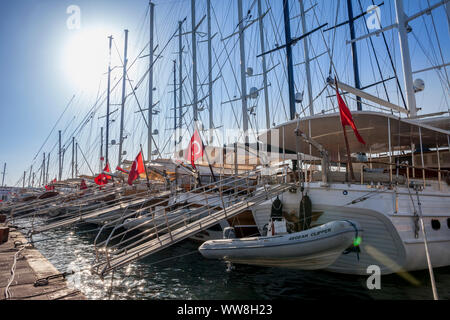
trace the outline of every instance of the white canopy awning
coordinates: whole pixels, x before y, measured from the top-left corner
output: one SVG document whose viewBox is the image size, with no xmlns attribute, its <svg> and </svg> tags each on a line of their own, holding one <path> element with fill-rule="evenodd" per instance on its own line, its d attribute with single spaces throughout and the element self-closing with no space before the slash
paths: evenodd
<svg viewBox="0 0 450 320">
<path fill-rule="evenodd" d="M 389 129 L 388 125 L 390 122 L 391 145 L 393 149 L 397 150 L 401 149 L 408 150 L 413 142 L 418 148 L 420 143 L 419 132 L 420 127 L 423 146 L 433 148 L 437 145 L 448 148 L 448 139 L 450 131 L 445 129 L 450 128 L 450 118 L 447 117 L 448 123 L 443 119 L 439 119 L 439 127 L 432 126 L 432 121 L 405 119 L 399 118 L 389 114 L 366 111 L 353 111 L 352 115 L 359 132 L 365 141 L 366 145 L 361 144 L 356 138 L 351 128 L 346 126 L 349 145 L 351 152 L 381 153 L 389 151 Z M 283 146 L 283 140 L 286 150 L 308 153 L 310 146 L 303 139 L 299 139 L 298 151 L 296 145 L 298 141 L 294 132 L 298 125 L 301 131 L 322 145 L 329 153 L 332 158 L 337 159 L 338 152 L 342 156 L 346 154 L 345 143 L 339 113 L 325 114 L 293 120 L 273 128 L 259 136 L 259 140 L 266 144 L 272 135 L 276 141 L 270 141 L 271 145 Z M 319 156 L 318 150 L 311 148 L 313 156 Z"/>
</svg>

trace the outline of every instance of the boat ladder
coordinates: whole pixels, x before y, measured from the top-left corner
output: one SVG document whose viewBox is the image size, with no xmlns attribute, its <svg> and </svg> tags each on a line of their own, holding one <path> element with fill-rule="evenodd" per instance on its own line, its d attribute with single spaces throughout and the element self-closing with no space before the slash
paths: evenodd
<svg viewBox="0 0 450 320">
<path fill-rule="evenodd" d="M 101 230 L 95 242 L 96 254 L 97 261 L 91 270 L 102 277 L 116 269 L 160 251 L 211 227 L 217 224 L 222 220 L 231 218 L 292 188 L 292 184 L 275 184 L 271 185 L 267 183 L 267 177 L 258 184 L 258 173 L 253 172 L 242 178 L 226 179 L 214 184 L 203 186 L 191 191 L 183 200 L 161 208 L 156 205 L 148 211 L 145 217 L 150 218 L 144 221 L 142 225 L 147 224 L 148 228 L 138 234 L 124 239 L 128 232 L 132 230 L 139 230 L 139 225 L 124 232 L 115 233 L 120 230 L 120 225 L 116 225 L 106 240 L 97 244 Z M 200 198 L 204 199 L 203 205 L 195 208 L 184 214 L 175 214 L 181 210 L 189 207 L 189 200 L 195 200 L 197 206 Z M 109 246 L 113 239 L 122 239 L 119 243 Z"/>
</svg>

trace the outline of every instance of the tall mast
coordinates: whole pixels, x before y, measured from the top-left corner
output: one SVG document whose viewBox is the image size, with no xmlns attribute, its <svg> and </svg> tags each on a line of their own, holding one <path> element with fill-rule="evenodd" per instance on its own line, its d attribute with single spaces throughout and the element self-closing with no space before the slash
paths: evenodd
<svg viewBox="0 0 450 320">
<path fill-rule="evenodd" d="M 415 96 L 413 85 L 412 71 L 408 39 L 407 30 L 407 17 L 404 11 L 403 0 L 395 0 L 396 14 L 398 27 L 402 64 L 406 95 L 407 100 L 407 104 L 410 111 L 410 116 L 413 117 L 417 115 L 416 101 Z"/>
<path fill-rule="evenodd" d="M 351 47 L 352 49 L 352 54 L 353 64 L 354 76 L 355 86 L 357 89 L 361 89 L 359 73 L 358 61 L 358 57 L 356 43 L 355 41 L 352 41 Z M 350 32 L 351 40 L 354 40 L 355 38 L 354 19 L 353 15 L 352 0 L 347 0 L 347 4 L 349 23 Z M 357 95 L 357 110 L 360 111 L 362 110 L 361 98 Z"/>
<path fill-rule="evenodd" d="M 210 130 L 214 129 L 213 118 L 214 113 L 213 112 L 213 97 L 212 92 L 213 88 L 212 71 L 212 46 L 211 23 L 211 0 L 207 0 L 207 26 L 208 32 L 207 30 L 208 42 L 208 91 L 209 97 L 208 95 L 209 101 L 209 128 Z"/>
<path fill-rule="evenodd" d="M 312 89 L 311 75 L 310 64 L 309 49 L 308 38 L 304 38 L 306 39 L 303 39 L 304 51 L 305 64 L 306 78 L 308 91 L 309 107 L 310 115 L 313 116 L 314 114 L 313 100 Z M 299 0 L 301 20 L 302 26 L 302 31 L 304 35 L 308 32 L 306 25 L 306 19 L 304 5 L 304 0 Z"/>
<path fill-rule="evenodd" d="M 148 105 L 149 103 L 148 112 L 148 154 L 147 158 L 150 163 L 152 156 L 152 135 L 153 113 L 153 69 L 154 47 L 154 3 L 150 2 L 149 4 L 150 8 L 150 40 L 149 63 L 149 85 L 148 89 L 149 93 L 148 100 L 149 98 Z"/>
<path fill-rule="evenodd" d="M 120 131 L 119 142 L 119 149 L 118 162 L 118 166 L 121 166 L 122 160 L 122 152 L 124 136 L 123 132 L 124 130 L 124 110 L 126 99 L 126 92 L 127 64 L 128 60 L 127 56 L 128 38 L 128 30 L 125 29 L 124 31 L 125 33 L 124 48 L 123 73 L 122 82 L 122 91 L 121 114 Z"/>
<path fill-rule="evenodd" d="M 2 175 L 3 175 L 2 180 L 2 188 L 4 185 L 4 183 L 6 171 L 6 165 L 7 165 L 5 161 L 4 166 L 4 167 Z"/>
<path fill-rule="evenodd" d="M 106 123 L 106 129 L 105 150 L 105 158 L 107 164 L 109 160 L 109 126 L 110 120 L 109 122 L 110 110 L 110 97 L 111 77 L 111 52 L 113 36 L 109 36 L 109 57 L 108 70 L 107 91 L 107 102 Z"/>
<path fill-rule="evenodd" d="M 31 182 L 32 170 L 33 166 L 31 164 L 30 172 L 28 178 L 28 186 L 31 187 Z"/>
<path fill-rule="evenodd" d="M 76 138 L 72 137 L 72 153 L 71 170 L 71 176 L 73 180 L 74 177 L 74 162 L 75 146 L 75 139 Z"/>
<path fill-rule="evenodd" d="M 59 146 L 58 150 L 59 150 L 59 163 L 58 180 L 61 181 L 62 179 L 62 158 L 61 141 L 61 130 L 59 130 Z"/>
<path fill-rule="evenodd" d="M 239 31 L 240 55 L 241 84 L 242 106 L 243 125 L 243 129 L 245 137 L 245 144 L 247 145 L 249 141 L 248 136 L 248 118 L 247 95 L 246 72 L 245 54 L 244 29 L 243 15 L 242 0 L 238 0 L 238 9 Z"/>
<path fill-rule="evenodd" d="M 79 149 L 78 143 L 76 143 L 75 152 L 75 170 L 77 177 L 78 175 L 78 147 Z"/>
<path fill-rule="evenodd" d="M 49 153 L 47 158 L 47 162 L 46 175 L 46 183 L 48 183 L 49 173 L 49 167 L 50 157 L 50 153 Z"/>
<path fill-rule="evenodd" d="M 101 137 L 100 142 L 101 140 L 100 149 L 100 166 L 99 170 L 102 171 L 103 167 L 103 159 L 102 161 L 103 155 L 103 129 L 105 128 L 101 127 L 101 131 L 100 133 Z"/>
<path fill-rule="evenodd" d="M 25 188 L 25 183 L 26 175 L 26 171 L 24 171 L 23 180 L 23 188 Z"/>
<path fill-rule="evenodd" d="M 293 72 L 292 49 L 292 42 L 290 28 L 289 5 L 288 0 L 283 0 L 283 1 L 285 32 L 286 48 L 288 76 L 289 101 L 290 111 L 290 118 L 291 120 L 295 119 L 295 102 L 294 81 Z"/>
<path fill-rule="evenodd" d="M 195 4 L 195 0 L 191 0 L 191 9 L 192 31 L 192 41 L 193 71 L 193 114 L 194 124 L 196 127 L 196 121 L 198 121 L 198 104 L 197 106 L 198 99 L 197 76 L 197 52 L 196 31 L 196 27 Z"/>
<path fill-rule="evenodd" d="M 270 121 L 270 111 L 269 106 L 268 89 L 267 72 L 267 68 L 266 64 L 265 55 L 263 55 L 262 58 L 263 81 L 265 104 L 266 124 L 266 129 L 270 129 L 271 126 Z M 265 51 L 264 27 L 263 21 L 261 0 L 258 0 L 258 6 L 259 28 L 260 42 L 261 52 L 264 53 Z"/>
<path fill-rule="evenodd" d="M 173 100 L 174 106 L 174 142 L 175 140 L 174 147 L 175 147 L 174 152 L 176 152 L 177 138 L 176 139 L 177 127 L 177 102 L 176 77 L 176 60 L 173 60 L 173 91 L 174 97 L 173 95 L 174 102 Z"/>
<path fill-rule="evenodd" d="M 43 155 L 43 177 L 42 181 L 45 186 L 46 183 L 46 156 L 44 152 Z"/>
<path fill-rule="evenodd" d="M 182 37 L 182 27 L 183 21 L 179 21 L 179 28 L 178 32 L 179 44 L 179 63 L 178 61 L 179 67 L 179 85 L 178 89 L 179 93 L 178 104 L 179 105 L 178 109 L 178 113 L 179 121 L 178 119 L 179 133 L 179 137 L 181 137 L 182 131 L 182 98 L 183 76 L 182 69 L 183 63 L 183 59 L 182 52 L 183 54 Z M 177 140 L 177 144 L 181 141 Z"/>
<path fill-rule="evenodd" d="M 450 36 L 450 2 L 447 2 L 445 6 L 446 8 L 446 13 L 448 25 L 448 31 Z"/>
</svg>

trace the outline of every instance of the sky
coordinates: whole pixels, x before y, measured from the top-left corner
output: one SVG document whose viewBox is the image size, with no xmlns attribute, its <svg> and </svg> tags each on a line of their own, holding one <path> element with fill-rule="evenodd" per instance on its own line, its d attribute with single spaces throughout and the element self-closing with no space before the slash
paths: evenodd
<svg viewBox="0 0 450 320">
<path fill-rule="evenodd" d="M 148 0 L 20 0 L 0 2 L 0 66 L 3 76 L 0 80 L 0 166 L 7 162 L 6 185 L 20 185 L 23 172 L 40 166 L 43 152 L 51 154 L 51 176 L 56 176 L 57 158 L 56 147 L 58 130 L 63 130 L 63 143 L 66 148 L 64 175 L 70 175 L 71 138 L 74 134 L 80 146 L 79 161 L 80 173 L 99 172 L 100 138 L 100 127 L 104 125 L 106 77 L 108 57 L 108 36 L 113 34 L 114 42 L 112 52 L 112 84 L 120 82 L 125 28 L 129 30 L 129 64 L 133 62 L 128 74 L 133 84 L 139 86 L 135 96 L 127 97 L 125 125 L 125 142 L 126 158 L 131 160 L 139 150 L 141 144 L 147 146 L 146 126 L 138 108 L 148 107 L 145 72 L 148 68 L 148 58 L 137 58 L 142 50 L 147 54 L 149 33 Z M 178 21 L 188 18 L 183 25 L 184 33 L 191 29 L 190 0 L 155 0 L 155 37 L 156 53 L 161 55 L 155 65 L 155 76 L 154 102 L 158 102 L 159 115 L 155 116 L 153 128 L 158 129 L 157 144 L 166 152 L 171 151 L 168 139 L 173 130 L 173 72 L 173 60 L 177 59 L 178 37 L 171 37 L 177 29 Z M 215 110 L 214 123 L 218 128 L 240 127 L 241 107 L 239 101 L 229 104 L 224 102 L 240 96 L 239 51 L 238 39 L 220 40 L 237 30 L 237 0 L 212 0 L 213 12 L 212 24 L 214 55 L 213 78 L 218 78 L 213 93 Z M 433 10 L 433 16 L 425 16 L 412 22 L 413 32 L 409 37 L 414 71 L 441 62 L 440 51 L 445 62 L 449 62 L 450 42 L 447 19 L 444 9 Z M 348 26 L 343 26 L 334 32 L 316 33 L 309 38 L 311 56 L 318 55 L 326 50 L 324 39 L 333 52 L 333 61 L 342 80 L 353 85 L 353 73 L 350 48 L 345 42 L 349 37 Z M 277 124 L 287 120 L 288 102 L 284 51 L 281 50 L 267 57 L 269 68 L 275 67 L 269 74 L 271 122 Z M 448 90 L 444 90 L 435 71 L 419 74 L 426 84 L 426 91 L 417 95 L 418 104 L 428 113 L 448 110 Z M 346 20 L 346 0 L 321 1 L 307 16 L 308 28 L 317 27 L 321 23 L 335 24 Z M 271 7 L 265 19 L 266 50 L 284 42 L 282 1 L 263 0 L 263 11 Z M 362 84 L 366 85 L 381 80 L 368 40 L 358 43 Z M 254 69 L 254 75 L 261 72 L 258 23 L 255 23 L 245 31 L 246 65 Z M 183 99 L 189 103 L 192 99 L 192 49 L 190 34 L 183 37 L 184 54 L 183 71 L 185 77 Z M 314 97 L 324 88 L 329 68 L 329 56 L 324 55 L 312 62 L 313 86 Z M 198 57 L 199 83 L 207 83 L 207 55 L 205 39 L 206 22 L 199 27 Z M 384 78 L 392 76 L 392 69 L 381 37 L 374 37 L 373 42 Z M 248 104 L 255 105 L 257 112 L 255 117 L 250 116 L 252 129 L 265 129 L 264 99 L 261 91 L 257 99 Z M 402 73 L 397 35 L 391 31 L 385 35 L 401 80 Z M 290 0 L 292 37 L 301 35 L 298 1 Z M 395 21 L 395 9 L 393 0 L 387 0 L 381 9 L 383 27 Z M 411 14 L 439 1 L 413 0 L 405 1 L 405 12 Z M 294 68 L 296 92 L 306 92 L 304 65 L 298 65 Z M 323 93 L 315 102 L 315 112 L 332 110 L 332 102 Z M 250 10 L 249 22 L 257 16 L 256 6 L 253 0 L 243 0 L 244 16 Z M 402 105 L 395 83 L 391 80 L 388 84 L 388 93 L 393 102 Z M 112 110 L 117 109 L 122 97 L 119 84 L 111 93 Z M 112 116 L 111 137 L 118 140 L 119 111 Z M 303 62 L 303 46 L 300 41 L 293 49 L 295 63 Z M 206 1 L 197 0 L 196 15 L 198 23 L 206 12 Z M 261 77 L 249 77 L 247 87 L 261 88 Z M 365 22 L 360 19 L 355 26 L 357 36 L 366 33 Z M 79 29 L 73 23 L 74 11 L 68 10 L 72 6 L 80 9 Z M 381 85 L 368 90 L 386 99 Z M 352 0 L 355 16 L 360 10 L 358 0 Z M 206 96 L 206 86 L 200 86 L 199 99 Z M 192 119 L 191 110 L 186 110 L 185 125 Z M 202 121 L 208 125 L 207 109 L 200 116 Z M 368 0 L 361 0 L 364 10 L 372 3 Z M 316 1 L 305 0 L 305 8 L 311 7 Z M 116 158 L 117 146 L 111 146 L 110 151 Z M 439 48 L 433 23 L 438 31 Z"/>
</svg>

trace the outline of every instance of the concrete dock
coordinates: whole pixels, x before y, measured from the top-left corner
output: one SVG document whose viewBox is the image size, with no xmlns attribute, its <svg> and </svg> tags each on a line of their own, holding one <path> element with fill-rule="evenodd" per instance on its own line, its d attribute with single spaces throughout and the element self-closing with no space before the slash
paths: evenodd
<svg viewBox="0 0 450 320">
<path fill-rule="evenodd" d="M 8 242 L 0 244 L 0 300 L 86 300 L 85 296 L 78 290 L 67 287 L 67 281 L 62 277 L 60 272 L 36 249 L 28 243 L 24 236 L 18 231 L 14 229 L 10 229 Z M 10 283 L 8 294 L 6 294 L 6 286 Z M 13 266 L 16 259 L 15 269 Z M 11 272 L 14 268 L 14 274 Z"/>
</svg>

